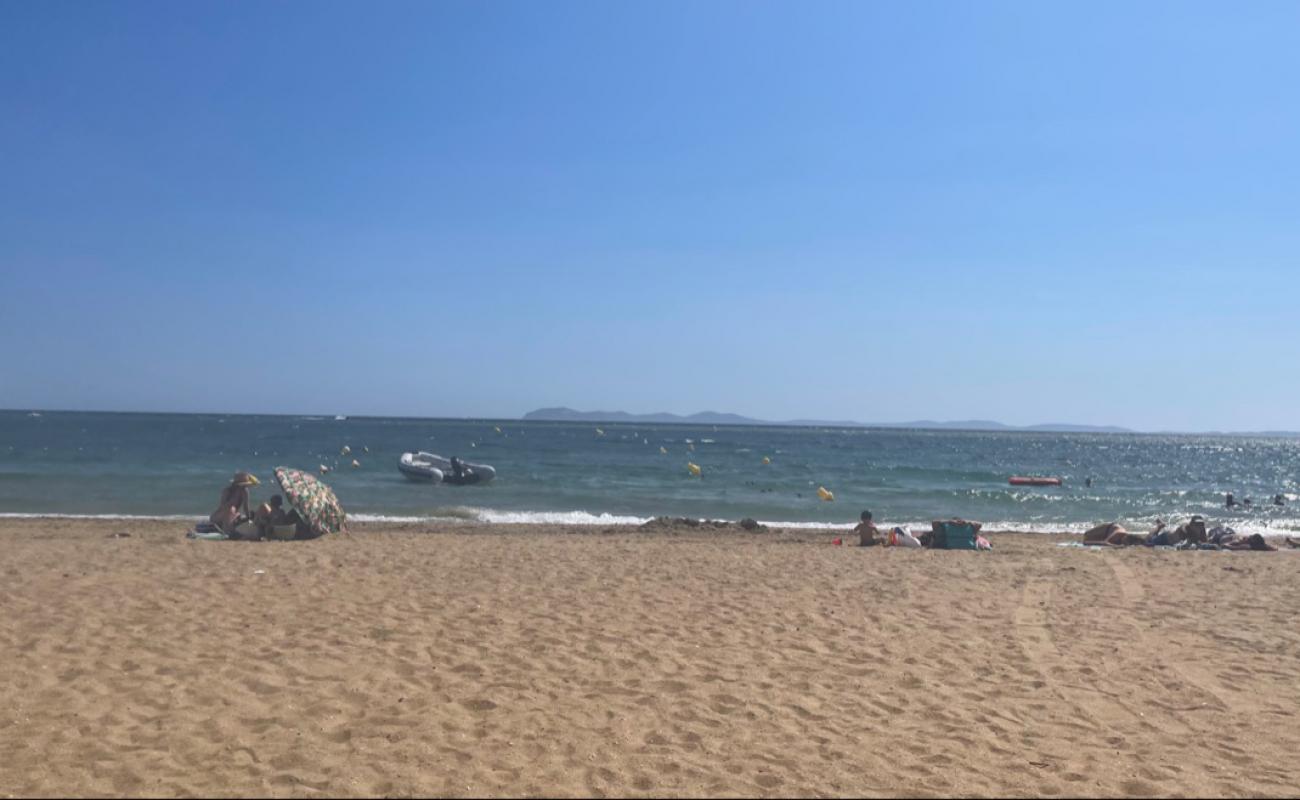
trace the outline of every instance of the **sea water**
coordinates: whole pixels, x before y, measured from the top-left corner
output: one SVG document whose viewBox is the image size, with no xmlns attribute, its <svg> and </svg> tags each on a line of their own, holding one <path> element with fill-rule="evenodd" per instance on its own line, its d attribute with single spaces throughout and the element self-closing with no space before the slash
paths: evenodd
<svg viewBox="0 0 1300 800">
<path fill-rule="evenodd" d="M 1300 474 L 1300 439 L 1222 436 L 945 431 L 802 427 L 593 424 L 476 420 L 190 414 L 139 414 L 3 411 L 0 415 L 0 515 L 120 515 L 202 517 L 211 511 L 234 470 L 251 470 L 263 483 L 252 490 L 255 501 L 275 492 L 272 469 L 282 465 L 319 473 L 322 464 L 332 469 L 324 478 L 354 519 L 471 519 L 496 522 L 637 523 L 656 515 L 758 520 L 816 527 L 852 525 L 862 509 L 871 509 L 879 522 L 916 524 L 953 515 L 982 521 L 991 529 L 1075 531 L 1112 519 L 1139 530 L 1158 517 L 1176 521 L 1197 513 L 1245 531 L 1286 532 L 1300 530 L 1297 502 Z M 494 465 L 499 478 L 487 485 L 457 487 L 410 482 L 397 469 L 398 458 L 406 450 L 422 450 Z M 1012 487 L 1006 481 L 1012 474 L 1062 477 L 1062 487 Z M 1224 509 L 1224 493 L 1254 500 L 1251 508 Z M 817 498 L 822 485 L 835 494 L 833 503 Z M 692 476 L 687 462 L 700 465 L 701 476 Z M 1271 504 L 1280 492 L 1289 505 Z"/>
</svg>

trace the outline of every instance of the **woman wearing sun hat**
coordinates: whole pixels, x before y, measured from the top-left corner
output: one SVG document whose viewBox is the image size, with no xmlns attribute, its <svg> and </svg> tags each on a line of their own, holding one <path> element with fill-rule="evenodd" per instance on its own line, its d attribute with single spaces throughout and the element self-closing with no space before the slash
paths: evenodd
<svg viewBox="0 0 1300 800">
<path fill-rule="evenodd" d="M 210 521 L 228 535 L 236 535 L 235 528 L 240 522 L 249 517 L 249 498 L 248 487 L 258 485 L 258 478 L 245 471 L 240 471 L 235 473 L 230 484 L 222 490 L 218 507 L 210 516 Z"/>
</svg>

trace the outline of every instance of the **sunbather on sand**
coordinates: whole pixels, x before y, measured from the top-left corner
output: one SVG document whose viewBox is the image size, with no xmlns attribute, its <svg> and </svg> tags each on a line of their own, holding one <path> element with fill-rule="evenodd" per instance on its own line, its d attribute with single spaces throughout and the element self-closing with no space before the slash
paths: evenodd
<svg viewBox="0 0 1300 800">
<path fill-rule="evenodd" d="M 1243 537 L 1238 537 L 1221 545 L 1224 549 L 1233 550 L 1275 551 L 1279 548 L 1269 544 L 1259 533 Z"/>
<path fill-rule="evenodd" d="M 1194 515 L 1189 522 L 1179 526 L 1171 536 L 1171 545 L 1186 541 L 1196 544 L 1208 542 L 1208 535 L 1204 518 L 1199 515 Z"/>
<path fill-rule="evenodd" d="M 1141 543 L 1146 547 L 1169 546 L 1177 545 L 1183 538 L 1182 528 L 1170 528 L 1163 519 L 1157 519 L 1153 528 Z"/>
<path fill-rule="evenodd" d="M 1128 533 L 1124 527 L 1116 522 L 1112 522 L 1095 526 L 1084 533 L 1083 543 L 1091 545 L 1120 546 L 1136 545 L 1145 543 L 1146 537 Z"/>
<path fill-rule="evenodd" d="M 210 521 L 228 535 L 232 536 L 236 535 L 236 525 L 249 518 L 249 498 L 248 487 L 258 485 L 259 482 L 256 477 L 245 471 L 235 472 L 230 484 L 222 490 L 217 509 L 209 516 Z"/>
<path fill-rule="evenodd" d="M 1198 515 L 1194 515 L 1190 521 L 1172 529 L 1167 527 L 1163 520 L 1157 520 L 1156 526 L 1142 543 L 1148 546 L 1178 546 L 1193 549 L 1209 541 L 1204 519 Z"/>
</svg>

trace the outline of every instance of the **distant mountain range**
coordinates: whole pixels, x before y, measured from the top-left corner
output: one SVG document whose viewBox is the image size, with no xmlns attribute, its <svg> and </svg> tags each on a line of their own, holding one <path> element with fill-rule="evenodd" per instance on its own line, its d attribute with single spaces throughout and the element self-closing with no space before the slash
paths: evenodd
<svg viewBox="0 0 1300 800">
<path fill-rule="evenodd" d="M 896 428 L 989 431 L 1011 431 L 1133 433 L 1130 429 L 1113 426 L 1096 426 L 1055 423 L 1026 426 L 1012 426 L 988 420 L 937 421 L 924 420 L 896 423 L 867 423 L 839 420 L 814 420 L 802 419 L 782 421 L 761 420 L 730 413 L 706 411 L 688 415 L 666 413 L 636 414 L 620 411 L 579 411 L 564 407 L 537 409 L 524 415 L 523 420 L 531 421 L 656 423 L 725 425 Z"/>
</svg>

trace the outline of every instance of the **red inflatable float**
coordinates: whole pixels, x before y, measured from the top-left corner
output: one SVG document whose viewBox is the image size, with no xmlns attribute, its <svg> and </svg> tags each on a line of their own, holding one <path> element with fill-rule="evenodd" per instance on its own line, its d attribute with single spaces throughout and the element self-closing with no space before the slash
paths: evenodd
<svg viewBox="0 0 1300 800">
<path fill-rule="evenodd" d="M 1037 477 L 1016 476 L 1009 478 L 1009 484 L 1015 486 L 1059 486 L 1062 482 L 1061 478 L 1051 477 Z"/>
</svg>

